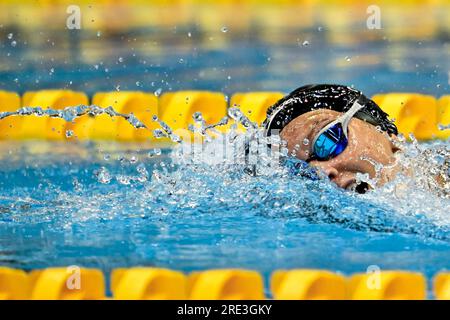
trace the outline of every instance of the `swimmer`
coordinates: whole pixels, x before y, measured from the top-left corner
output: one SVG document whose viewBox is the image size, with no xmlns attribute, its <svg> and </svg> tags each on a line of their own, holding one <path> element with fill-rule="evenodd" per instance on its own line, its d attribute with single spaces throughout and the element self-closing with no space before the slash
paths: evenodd
<svg viewBox="0 0 450 320">
<path fill-rule="evenodd" d="M 287 143 L 287 147 L 290 154 L 316 168 L 337 185 L 342 188 L 363 193 L 370 187 L 367 183 L 357 183 L 357 173 L 367 174 L 371 179 L 376 179 L 378 186 L 391 181 L 399 170 L 394 153 L 400 150 L 395 142 L 398 132 L 395 125 L 376 103 L 366 97 L 360 92 L 349 87 L 338 85 L 308 85 L 297 89 L 270 107 L 267 112 L 267 118 L 264 123 L 266 136 L 277 134 Z"/>
</svg>

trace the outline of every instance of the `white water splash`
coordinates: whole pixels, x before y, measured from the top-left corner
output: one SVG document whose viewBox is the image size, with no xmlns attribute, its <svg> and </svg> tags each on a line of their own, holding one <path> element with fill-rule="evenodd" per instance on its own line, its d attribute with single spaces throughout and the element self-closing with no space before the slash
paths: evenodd
<svg viewBox="0 0 450 320">
<path fill-rule="evenodd" d="M 427 144 L 398 142 L 404 152 L 398 154 L 398 160 L 407 172 L 413 169 L 414 175 L 400 173 L 396 179 L 363 195 L 340 189 L 326 179 L 315 180 L 289 175 L 288 170 L 278 162 L 279 158 L 287 156 L 287 149 L 277 135 L 266 139 L 261 128 L 251 121 L 237 108 L 231 108 L 228 115 L 217 124 L 207 125 L 200 113 L 193 114 L 194 124 L 189 127 L 190 132 L 202 136 L 202 144 L 196 145 L 184 141 L 166 124 L 156 117 L 152 119 L 160 124 L 162 133 L 177 143 L 167 158 L 161 158 L 161 149 L 146 151 L 151 160 L 159 163 L 150 169 L 140 161 L 126 161 L 132 166 L 136 166 L 135 171 L 124 173 L 100 167 L 95 173 L 98 182 L 106 187 L 145 188 L 138 196 L 127 192 L 129 199 L 123 199 L 118 190 L 98 198 L 86 195 L 85 201 L 97 203 L 98 209 L 92 217 L 99 218 L 106 200 L 110 216 L 124 214 L 121 210 L 127 203 L 143 214 L 161 212 L 165 214 L 195 210 L 235 210 L 275 218 L 301 218 L 314 223 L 331 223 L 354 229 L 387 232 L 398 232 L 445 240 L 450 240 L 450 229 L 448 188 L 448 180 L 437 182 L 436 176 L 448 174 L 449 147 L 443 142 Z M 56 116 L 71 121 L 83 114 L 97 115 L 105 113 L 110 115 L 126 117 L 134 127 L 143 127 L 142 122 L 127 115 L 121 115 L 111 108 L 85 107 L 80 106 L 58 110 L 42 110 L 38 108 L 23 108 L 8 115 L 39 115 Z M 64 198 L 66 209 L 72 204 L 74 211 L 81 203 L 72 203 L 70 197 Z M 217 129 L 225 124 L 230 124 L 230 130 L 224 135 Z M 267 143 L 281 146 L 277 151 L 268 152 Z M 239 133 L 238 124 L 247 129 L 245 133 Z M 122 168 L 125 161 L 117 160 Z M 368 177 L 360 176 L 362 182 Z"/>
</svg>

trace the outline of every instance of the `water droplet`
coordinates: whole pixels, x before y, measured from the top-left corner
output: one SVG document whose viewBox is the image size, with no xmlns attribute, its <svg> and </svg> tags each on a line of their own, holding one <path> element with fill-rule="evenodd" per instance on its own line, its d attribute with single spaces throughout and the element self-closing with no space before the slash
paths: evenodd
<svg viewBox="0 0 450 320">
<path fill-rule="evenodd" d="M 96 175 L 99 182 L 103 184 L 108 184 L 111 180 L 111 176 L 109 172 L 105 167 L 101 167 L 100 170 L 97 171 Z"/>
<path fill-rule="evenodd" d="M 192 36 L 191 32 L 187 32 L 189 33 L 187 34 L 189 38 Z"/>
<path fill-rule="evenodd" d="M 303 145 L 307 146 L 307 144 L 308 146 L 310 142 L 308 138 L 304 138 L 303 143 Z"/>
<path fill-rule="evenodd" d="M 166 134 L 160 129 L 155 129 L 153 132 L 154 137 L 158 139 L 164 137 L 166 137 Z"/>
<path fill-rule="evenodd" d="M 243 115 L 239 108 L 235 107 L 233 107 L 228 109 L 228 115 L 232 118 L 236 120 L 240 120 Z"/>
<path fill-rule="evenodd" d="M 141 163 L 137 166 L 136 170 L 141 174 L 148 174 L 148 173 L 145 166 L 143 166 L 145 165 Z"/>
<path fill-rule="evenodd" d="M 201 122 L 203 119 L 201 112 L 196 112 L 193 114 L 193 118 L 195 122 Z"/>
<path fill-rule="evenodd" d="M 228 28 L 224 26 L 224 27 L 221 28 L 221 32 L 225 33 L 228 32 Z"/>
<path fill-rule="evenodd" d="M 160 156 L 162 152 L 161 153 L 161 149 L 157 148 L 153 148 L 155 149 L 150 150 L 147 155 L 150 158 L 152 158 L 156 156 Z"/>
<path fill-rule="evenodd" d="M 11 42 L 11 46 L 14 47 L 18 44 L 17 43 L 15 40 Z"/>
<path fill-rule="evenodd" d="M 121 184 L 125 185 L 129 185 L 131 182 L 131 177 L 125 176 L 123 175 L 119 175 L 115 178 L 117 178 L 117 181 Z"/>
<path fill-rule="evenodd" d="M 138 86 L 140 86 L 140 82 L 138 81 L 135 82 L 136 86 L 140 87 Z"/>
<path fill-rule="evenodd" d="M 179 61 L 180 64 L 184 63 L 184 59 L 182 58 L 180 58 Z"/>
<path fill-rule="evenodd" d="M 129 161 L 131 164 L 136 164 L 134 163 L 138 162 L 138 157 L 134 155 L 132 156 L 131 157 Z"/>
<path fill-rule="evenodd" d="M 305 40 L 304 42 L 303 40 L 302 46 L 308 46 L 310 44 L 309 41 Z"/>
<path fill-rule="evenodd" d="M 100 37 L 101 36 L 101 32 L 99 31 L 97 31 L 97 37 Z"/>
<path fill-rule="evenodd" d="M 121 64 L 124 60 L 123 57 L 119 57 L 118 60 Z"/>
<path fill-rule="evenodd" d="M 73 137 L 74 133 L 73 130 L 66 130 L 65 134 L 67 138 L 69 138 Z"/>
<path fill-rule="evenodd" d="M 7 36 L 7 37 L 10 41 L 13 37 L 13 33 L 9 33 Z"/>
<path fill-rule="evenodd" d="M 320 32 L 323 31 L 323 27 L 321 26 L 320 26 L 316 29 Z"/>
<path fill-rule="evenodd" d="M 346 55 L 345 59 L 348 63 L 349 62 L 351 61 L 351 57 L 347 56 Z"/>
<path fill-rule="evenodd" d="M 162 92 L 162 88 L 158 88 L 155 92 L 154 90 L 154 94 L 157 98 L 158 97 L 160 96 Z"/>
</svg>

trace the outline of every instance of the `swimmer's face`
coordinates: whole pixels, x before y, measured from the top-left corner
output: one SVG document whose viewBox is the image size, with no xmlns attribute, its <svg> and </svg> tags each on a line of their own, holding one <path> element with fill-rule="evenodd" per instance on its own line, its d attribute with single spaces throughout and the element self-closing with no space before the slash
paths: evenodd
<svg viewBox="0 0 450 320">
<path fill-rule="evenodd" d="M 314 160 L 309 163 L 318 168 L 340 187 L 347 189 L 355 187 L 356 177 L 357 173 L 367 173 L 372 179 L 377 178 L 380 185 L 394 178 L 396 170 L 394 153 L 399 150 L 393 144 L 388 134 L 377 130 L 374 126 L 356 118 L 352 118 L 348 127 L 348 145 L 342 153 L 332 159 L 325 161 L 320 161 Z M 343 114 L 332 110 L 321 109 L 306 113 L 292 120 L 281 132 L 281 138 L 287 142 L 287 146 L 291 155 L 293 151 L 300 160 L 309 160 L 312 154 L 312 142 L 317 134 L 322 128 Z M 377 175 L 376 164 L 380 164 L 382 168 Z"/>
</svg>

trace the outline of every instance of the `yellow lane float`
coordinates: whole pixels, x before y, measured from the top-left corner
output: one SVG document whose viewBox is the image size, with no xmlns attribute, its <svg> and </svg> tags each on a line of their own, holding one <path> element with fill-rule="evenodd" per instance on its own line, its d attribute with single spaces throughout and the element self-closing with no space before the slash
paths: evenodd
<svg viewBox="0 0 450 320">
<path fill-rule="evenodd" d="M 153 133 L 154 129 L 161 129 L 161 125 L 152 120 L 155 115 L 172 129 L 174 134 L 186 139 L 194 137 L 188 129 L 194 122 L 193 115 L 198 111 L 207 125 L 216 124 L 227 115 L 228 105 L 224 94 L 218 92 L 200 91 L 187 91 L 167 92 L 158 99 L 154 94 L 136 91 L 122 91 L 120 92 L 99 92 L 94 95 L 92 103 L 102 108 L 112 107 L 115 111 L 125 115 L 132 114 L 148 128 L 136 129 L 124 119 L 103 114 L 96 117 L 85 115 L 75 119 L 73 123 L 67 123 L 63 120 L 41 116 L 14 116 L 0 120 L 0 139 L 36 139 L 69 140 L 75 139 L 112 140 L 130 142 L 155 141 L 164 144 L 170 141 L 166 138 L 154 140 Z M 418 140 L 428 140 L 436 138 L 445 139 L 450 138 L 450 129 L 439 130 L 439 126 L 448 126 L 450 122 L 450 96 L 446 95 L 437 100 L 432 96 L 413 93 L 388 93 L 375 95 L 373 99 L 394 120 L 400 132 L 408 137 L 411 132 Z M 40 107 L 44 110 L 48 108 L 61 109 L 69 106 L 88 105 L 88 99 L 85 93 L 66 90 L 42 90 L 23 94 L 22 101 L 18 94 L 13 92 L 0 91 L 0 112 L 15 111 L 21 107 Z M 231 96 L 229 107 L 238 107 L 249 120 L 259 125 L 265 120 L 267 109 L 284 96 L 281 92 L 249 92 L 247 93 L 237 93 Z M 220 132 L 226 132 L 235 121 L 230 120 L 228 124 L 217 127 Z M 237 125 L 238 131 L 243 131 L 243 125 Z"/>
<path fill-rule="evenodd" d="M 0 300 L 18 300 L 29 299 L 30 293 L 30 285 L 29 281 L 28 276 L 25 271 L 3 267 L 0 267 Z"/>
<path fill-rule="evenodd" d="M 160 112 L 160 119 L 170 126 L 173 130 L 180 129 L 187 129 L 189 125 L 194 123 L 193 114 L 199 111 L 207 124 L 214 124 L 220 121 L 226 115 L 227 107 L 226 99 L 224 94 L 218 92 L 198 91 L 179 91 L 177 92 L 170 92 L 163 94 L 160 98 L 159 110 Z"/>
<path fill-rule="evenodd" d="M 367 274 L 357 274 L 352 276 L 349 281 L 349 286 L 350 298 L 356 300 L 421 300 L 426 298 L 426 281 L 423 274 L 403 271 L 381 271 Z"/>
<path fill-rule="evenodd" d="M 0 113 L 8 111 L 10 112 L 15 111 L 20 108 L 21 104 L 21 98 L 17 93 L 13 92 L 4 91 L 0 91 Z M 14 116 L 0 120 L 0 139 L 11 139 L 13 136 L 21 127 L 17 126 L 19 118 Z"/>
<path fill-rule="evenodd" d="M 230 102 L 230 107 L 237 107 L 249 120 L 258 125 L 262 124 L 266 117 L 267 109 L 274 104 L 284 96 L 282 92 L 250 92 L 246 93 L 237 93 L 232 96 Z M 239 124 L 238 129 L 244 130 L 243 126 Z M 225 127 L 228 129 L 229 125 Z"/>
<path fill-rule="evenodd" d="M 89 101 L 87 95 L 82 92 L 77 92 L 69 90 L 40 90 L 42 91 L 30 92 L 26 92 L 22 98 L 22 106 L 27 107 L 39 107 L 44 110 L 49 109 L 59 110 L 69 106 L 87 105 Z M 66 138 L 66 127 L 67 123 L 64 119 L 51 118 L 44 116 L 20 116 L 19 118 L 21 130 L 17 132 L 18 138 L 25 139 L 40 139 L 63 140 Z"/>
<path fill-rule="evenodd" d="M 439 273 L 434 279 L 434 294 L 435 298 L 443 300 L 450 300 L 450 272 L 445 272 L 447 273 L 442 272 L 444 273 Z"/>
<path fill-rule="evenodd" d="M 308 270 L 299 269 L 295 270 L 278 270 L 273 273 L 271 279 L 271 291 L 275 299 L 290 300 L 335 300 L 346 299 L 347 295 L 346 288 L 346 279 L 342 276 L 328 271 L 318 270 Z"/>
<path fill-rule="evenodd" d="M 230 107 L 238 107 L 248 119 L 260 125 L 265 120 L 266 116 L 267 109 L 274 104 L 284 96 L 284 94 L 280 92 L 249 92 L 247 93 L 237 93 L 232 96 L 230 103 Z"/>
<path fill-rule="evenodd" d="M 447 96 L 443 96 L 438 100 L 438 104 L 437 121 L 438 125 L 447 127 L 450 126 L 450 95 L 445 95 Z M 439 130 L 437 134 L 439 138 L 444 139 L 448 139 L 450 136 L 450 128 L 443 130 Z"/>
<path fill-rule="evenodd" d="M 187 276 L 180 271 L 151 267 L 116 268 L 111 274 L 111 291 L 114 299 L 135 300 L 161 299 L 228 300 L 243 300 L 265 299 L 263 278 L 259 272 L 242 269 L 214 269 L 194 272 Z M 356 274 L 346 277 L 326 270 L 306 269 L 294 269 L 292 270 L 274 270 L 270 280 L 270 289 L 274 299 L 299 300 L 312 300 L 316 299 L 327 300 L 353 299 L 358 300 L 395 300 L 399 299 L 410 300 L 426 299 L 426 280 L 423 274 L 406 271 L 384 271 Z M 81 268 L 77 266 L 50 268 L 32 271 L 28 274 L 24 271 L 0 266 L 0 300 L 28 299 L 63 300 L 106 299 L 104 274 L 98 269 Z M 433 283 L 434 299 L 450 299 L 450 272 L 440 272 L 434 278 Z"/>
<path fill-rule="evenodd" d="M 187 299 L 187 278 L 183 273 L 166 269 L 154 268 L 137 267 L 128 269 L 117 269 L 112 272 L 111 279 L 111 290 L 115 299 L 128 300 L 148 300 Z"/>
<path fill-rule="evenodd" d="M 437 125 L 437 101 L 433 96 L 410 93 L 390 93 L 388 94 L 384 94 L 376 95 L 372 98 L 390 117 L 394 119 L 400 133 L 408 137 L 411 132 L 415 137 L 419 140 L 427 140 L 435 138 L 438 132 Z"/>
<path fill-rule="evenodd" d="M 100 270 L 94 269 L 89 269 L 72 266 L 73 267 L 50 268 L 42 270 L 35 270 L 31 272 L 29 276 L 32 284 L 31 299 L 44 300 L 96 300 L 105 298 L 105 282 L 103 274 Z"/>
<path fill-rule="evenodd" d="M 216 270 L 209 270 L 201 272 L 194 272 L 189 277 L 189 284 L 190 298 L 196 300 L 247 300 L 264 299 L 264 288 L 262 276 L 258 272 L 254 271 L 237 269 L 218 269 Z"/>
<path fill-rule="evenodd" d="M 148 129 L 143 128 L 137 129 L 132 126 L 129 122 L 122 118 L 118 117 L 111 118 L 109 115 L 103 114 L 94 118 L 87 116 L 80 117 L 80 119 L 75 121 L 74 132 L 82 139 L 132 141 L 145 141 L 152 137 L 152 129 L 156 128 L 156 124 L 152 120 L 153 116 L 158 116 L 158 102 L 157 97 L 150 93 L 127 91 L 119 92 L 100 92 L 94 95 L 92 100 L 92 104 L 105 108 L 111 107 L 117 112 L 123 114 L 132 114 L 140 121 L 146 125 Z"/>
</svg>

